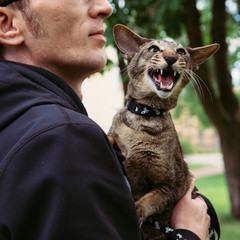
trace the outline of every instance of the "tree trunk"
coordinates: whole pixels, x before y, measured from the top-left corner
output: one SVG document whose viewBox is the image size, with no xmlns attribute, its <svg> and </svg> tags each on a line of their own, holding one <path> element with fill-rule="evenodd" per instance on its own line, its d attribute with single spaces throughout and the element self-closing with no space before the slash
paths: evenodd
<svg viewBox="0 0 240 240">
<path fill-rule="evenodd" d="M 218 89 L 214 89 L 212 82 L 213 77 L 208 64 L 201 65 L 201 70 L 197 73 L 205 83 L 207 87 L 203 86 L 202 85 L 204 97 L 202 101 L 203 106 L 208 116 L 215 126 L 219 134 L 224 160 L 232 208 L 232 215 L 239 219 L 240 219 L 240 150 L 239 146 L 240 138 L 240 116 L 238 100 L 235 94 L 234 96 L 231 76 L 228 67 L 228 47 L 226 41 L 226 24 L 227 16 L 225 6 L 225 0 L 213 0 L 213 5 L 212 10 L 213 16 L 211 33 L 213 42 L 218 42 L 221 46 L 217 54 L 214 55 L 215 71 L 216 80 Z M 187 31 L 191 47 L 204 45 L 203 38 L 201 30 L 200 15 L 196 7 L 196 0 L 187 0 L 187 3 L 185 11 Z M 208 91 L 211 91 L 211 99 L 209 96 Z"/>
<path fill-rule="evenodd" d="M 240 133 L 240 128 L 239 121 L 235 123 L 236 124 L 231 123 L 231 129 L 227 129 L 225 130 L 229 130 L 228 134 L 220 134 L 222 150 L 225 162 L 225 169 L 227 180 L 230 197 L 231 203 L 231 212 L 234 217 L 238 219 L 240 219 L 240 182 L 239 178 L 240 174 L 240 160 L 239 162 L 240 151 L 239 144 L 240 140 L 239 131 Z"/>
<path fill-rule="evenodd" d="M 215 56 L 215 64 L 217 80 L 220 94 L 220 100 L 226 112 L 228 124 L 217 129 L 219 130 L 221 141 L 221 145 L 224 157 L 225 163 L 226 174 L 232 206 L 232 215 L 240 220 L 240 151 L 239 147 L 240 137 L 240 120 L 239 103 L 237 98 L 233 92 L 232 80 L 230 72 L 228 68 L 228 47 L 226 42 L 227 32 L 226 24 L 227 20 L 227 16 L 226 9 L 225 0 L 213 0 L 213 5 L 212 10 L 213 14 L 212 31 L 212 37 L 213 41 L 219 41 L 221 48 Z"/>
<path fill-rule="evenodd" d="M 240 14 L 240 0 L 237 0 L 238 8 L 238 14 Z"/>
</svg>

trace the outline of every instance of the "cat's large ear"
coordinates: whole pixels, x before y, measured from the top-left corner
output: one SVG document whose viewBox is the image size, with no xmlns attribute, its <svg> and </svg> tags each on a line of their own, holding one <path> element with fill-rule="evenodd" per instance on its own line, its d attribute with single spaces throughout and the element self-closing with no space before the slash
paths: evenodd
<svg viewBox="0 0 240 240">
<path fill-rule="evenodd" d="M 150 39 L 143 38 L 125 26 L 120 24 L 118 24 L 114 26 L 113 32 L 115 40 L 117 46 L 121 52 L 124 58 L 129 62 L 130 62 L 133 57 L 135 54 L 135 53 L 139 52 L 139 47 L 145 43 L 151 41 Z"/>
<path fill-rule="evenodd" d="M 193 48 L 187 48 L 188 51 L 191 57 L 192 64 L 192 68 L 194 72 L 195 71 L 198 70 L 199 66 L 204 62 L 219 49 L 220 45 L 216 43 L 214 44 L 213 44 L 201 47 Z"/>
</svg>

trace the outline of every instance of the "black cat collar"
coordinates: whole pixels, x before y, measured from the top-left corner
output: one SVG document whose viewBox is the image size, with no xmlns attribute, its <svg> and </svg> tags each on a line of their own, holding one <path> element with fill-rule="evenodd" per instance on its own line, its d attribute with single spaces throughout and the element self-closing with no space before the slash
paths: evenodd
<svg viewBox="0 0 240 240">
<path fill-rule="evenodd" d="M 169 111 L 168 110 L 158 109 L 152 108 L 146 105 L 138 103 L 132 100 L 131 100 L 127 102 L 126 109 L 132 112 L 133 113 L 144 116 L 149 117 L 158 116 L 162 116 L 166 115 Z"/>
</svg>

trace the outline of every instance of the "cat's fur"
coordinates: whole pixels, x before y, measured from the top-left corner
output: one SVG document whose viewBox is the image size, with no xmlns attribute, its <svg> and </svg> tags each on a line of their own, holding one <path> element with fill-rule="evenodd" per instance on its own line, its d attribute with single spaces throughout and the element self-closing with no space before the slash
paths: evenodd
<svg viewBox="0 0 240 240">
<path fill-rule="evenodd" d="M 174 205 L 188 190 L 191 179 L 187 165 L 184 160 L 182 151 L 174 125 L 169 112 L 161 116 L 148 117 L 136 114 L 131 112 L 124 107 L 115 116 L 109 134 L 113 138 L 115 143 L 126 158 L 123 164 L 127 174 L 135 201 L 140 224 L 145 232 L 145 239 L 163 239 L 159 232 L 145 222 L 144 221 L 150 216 L 155 214 L 162 224 L 170 225 L 170 216 Z M 187 48 L 178 43 L 162 40 L 154 40 L 141 37 L 123 25 L 116 25 L 114 29 L 114 35 L 116 43 L 123 56 L 128 62 L 128 73 L 130 78 L 126 100 L 133 100 L 138 103 L 146 105 L 154 109 L 170 110 L 176 106 L 178 97 L 182 90 L 190 81 L 192 72 L 198 69 L 199 65 L 218 50 L 219 44 L 213 44 L 208 46 L 196 48 Z M 161 72 L 163 76 L 159 76 Z"/>
</svg>

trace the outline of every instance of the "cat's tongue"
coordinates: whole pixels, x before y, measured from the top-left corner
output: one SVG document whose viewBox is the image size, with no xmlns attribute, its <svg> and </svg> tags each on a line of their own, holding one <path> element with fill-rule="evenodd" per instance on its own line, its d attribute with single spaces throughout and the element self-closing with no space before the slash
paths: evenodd
<svg viewBox="0 0 240 240">
<path fill-rule="evenodd" d="M 158 80 L 160 83 L 160 88 L 163 89 L 171 90 L 173 85 L 173 79 L 171 75 L 165 76 L 160 75 L 162 74 L 158 74 Z"/>
</svg>

